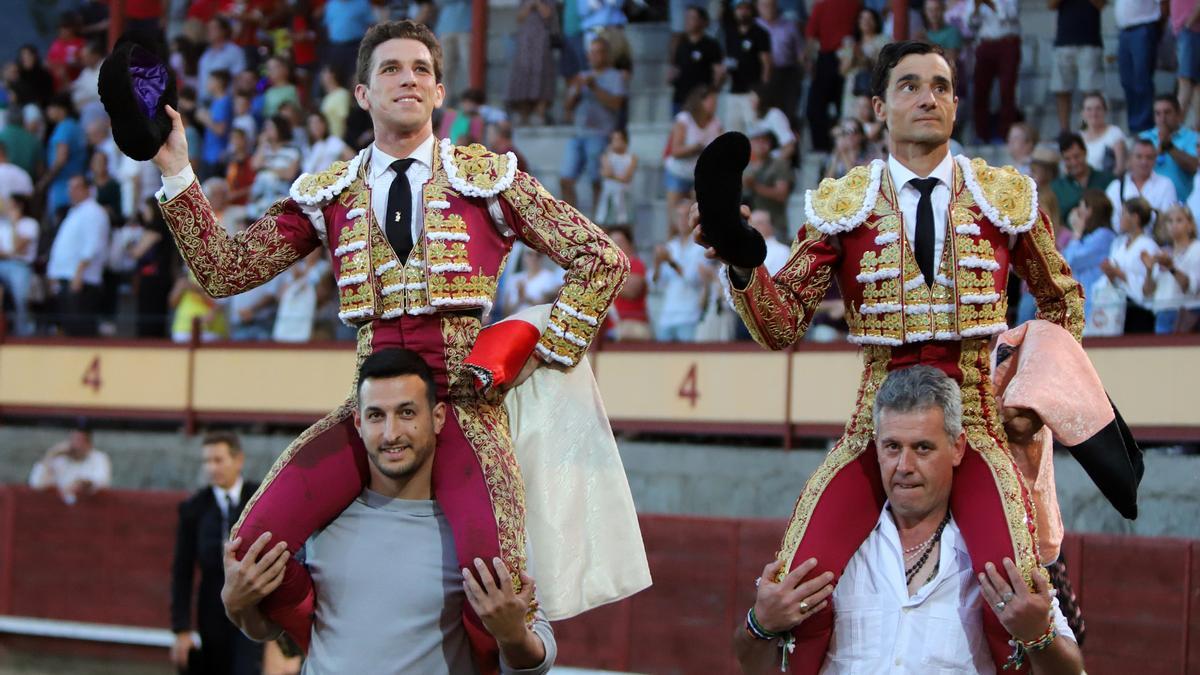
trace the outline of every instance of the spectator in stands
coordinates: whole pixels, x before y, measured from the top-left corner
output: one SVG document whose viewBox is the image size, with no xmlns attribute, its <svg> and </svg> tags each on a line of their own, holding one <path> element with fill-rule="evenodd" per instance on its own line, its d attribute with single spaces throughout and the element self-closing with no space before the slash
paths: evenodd
<svg viewBox="0 0 1200 675">
<path fill-rule="evenodd" d="M 607 232 L 614 242 L 626 255 L 630 262 L 630 272 L 618 296 L 613 302 L 613 310 L 609 315 L 615 325 L 609 336 L 618 341 L 644 341 L 652 339 L 647 306 L 648 287 L 645 264 L 638 255 L 633 241 L 632 228 L 628 225 L 619 225 L 608 228 Z"/>
<path fill-rule="evenodd" d="M 67 439 L 51 447 L 33 467 L 28 484 L 37 490 L 56 489 L 66 504 L 74 504 L 79 498 L 110 487 L 112 478 L 111 462 L 106 454 L 93 446 L 91 429 L 86 419 L 79 419 Z"/>
<path fill-rule="evenodd" d="M 122 222 L 122 194 L 121 185 L 111 174 L 108 167 L 108 156 L 101 152 L 97 152 L 92 155 L 89 165 L 91 174 L 90 180 L 95 200 L 105 211 L 109 219 L 110 226 L 114 226 Z"/>
<path fill-rule="evenodd" d="M 98 87 L 99 69 L 104 56 L 101 50 L 97 45 L 90 43 L 85 43 L 79 52 L 79 58 L 80 70 L 70 87 L 71 98 L 85 125 L 92 120 L 106 115 L 99 97 Z"/>
<path fill-rule="evenodd" d="M 78 74 L 80 68 L 79 59 L 79 53 L 84 45 L 83 39 L 78 35 L 79 21 L 78 15 L 73 12 L 66 12 L 60 16 L 57 36 L 48 49 L 46 61 L 54 80 L 55 90 L 60 91 L 65 90 Z"/>
<path fill-rule="evenodd" d="M 443 81 L 446 85 L 446 101 L 450 104 L 457 104 L 459 95 L 470 82 L 469 73 L 472 21 L 472 0 L 439 0 L 436 26 L 434 30 L 441 43 L 443 51 Z"/>
<path fill-rule="evenodd" d="M 316 249 L 300 263 L 293 265 L 280 275 L 277 288 L 278 294 L 278 306 L 270 338 L 277 342 L 299 343 L 308 342 L 312 337 L 322 280 L 330 275 L 321 250 Z"/>
<path fill-rule="evenodd" d="M 786 230 L 786 223 L 780 224 L 775 221 L 771 213 L 763 209 L 756 209 L 751 211 L 748 221 L 750 225 L 762 235 L 766 244 L 766 256 L 764 264 L 769 274 L 774 275 L 785 265 L 790 255 L 790 247 L 778 238 L 777 233 L 782 230 Z"/>
<path fill-rule="evenodd" d="M 334 161 L 350 159 L 354 154 L 353 150 L 338 136 L 332 134 L 328 122 L 322 112 L 314 112 L 309 113 L 307 120 L 307 130 L 309 146 L 302 163 L 302 170 L 307 173 L 316 173 L 330 166 Z"/>
<path fill-rule="evenodd" d="M 218 69 L 210 72 L 206 80 L 205 89 L 209 101 L 208 105 L 197 110 L 195 118 L 204 131 L 202 150 L 201 178 L 225 174 L 225 159 L 234 116 L 233 98 L 230 92 L 231 75 L 228 71 Z"/>
<path fill-rule="evenodd" d="M 75 116 L 72 104 L 68 95 L 57 95 L 47 109 L 47 117 L 55 126 L 46 146 L 47 169 L 38 182 L 38 190 L 47 190 L 48 200 L 48 207 L 52 216 L 56 218 L 61 217 L 61 212 L 70 206 L 72 202 L 68 193 L 68 184 L 71 178 L 83 175 L 86 167 L 86 150 L 84 134 Z"/>
<path fill-rule="evenodd" d="M 870 8 L 863 8 L 858 15 L 853 34 L 844 39 L 841 47 L 838 51 L 839 72 L 843 79 L 842 102 L 841 109 L 843 115 L 849 116 L 853 114 L 855 101 L 857 97 L 870 94 L 870 79 L 875 58 L 881 48 L 891 40 L 882 31 L 882 21 L 879 14 Z"/>
<path fill-rule="evenodd" d="M 501 154 L 511 152 L 516 157 L 518 168 L 528 173 L 534 173 L 526 157 L 514 146 L 512 125 L 509 120 L 505 119 L 488 124 L 485 133 L 485 146 L 494 152 Z"/>
<path fill-rule="evenodd" d="M 276 277 L 262 285 L 229 298 L 226 305 L 230 335 L 234 341 L 270 341 L 275 322 L 279 301 L 281 277 Z"/>
<path fill-rule="evenodd" d="M 558 19 L 556 3 L 551 0 L 522 0 L 517 11 L 518 30 L 514 37 L 515 54 L 511 63 L 506 99 L 519 124 L 545 125 L 547 121 L 546 113 L 555 92 L 556 76 L 551 38 L 556 29 Z"/>
<path fill-rule="evenodd" d="M 268 59 L 266 69 L 269 85 L 263 95 L 263 107 L 262 114 L 264 118 L 269 118 L 277 114 L 281 106 L 286 102 L 290 102 L 297 106 L 301 105 L 298 90 L 292 82 L 292 73 L 290 64 L 283 57 L 274 56 Z"/>
<path fill-rule="evenodd" d="M 1041 146 L 1035 148 L 1031 156 L 1030 169 L 1030 175 L 1036 182 L 1039 206 L 1050 219 L 1056 234 L 1065 226 L 1057 196 L 1052 187 L 1053 181 L 1059 176 L 1059 166 L 1061 159 L 1058 152 L 1051 147 Z"/>
<path fill-rule="evenodd" d="M 69 198 L 72 205 L 59 227 L 50 252 L 46 270 L 46 275 L 55 297 L 55 309 L 60 328 L 66 336 L 96 336 L 97 328 L 95 309 L 99 303 L 109 236 L 108 215 L 92 197 L 85 178 L 81 174 L 69 178 Z"/>
<path fill-rule="evenodd" d="M 1120 81 L 1124 92 L 1127 109 L 1128 129 L 1135 134 L 1151 129 L 1155 122 L 1151 103 L 1155 93 L 1153 80 L 1156 67 L 1158 45 L 1161 37 L 1162 3 L 1158 0 L 1115 0 L 1115 11 L 1116 25 L 1119 30 L 1118 43 L 1118 60 Z"/>
<path fill-rule="evenodd" d="M 249 203 L 250 194 L 255 181 L 256 171 L 254 164 L 254 157 L 250 150 L 251 146 L 248 135 L 244 129 L 235 127 L 230 134 L 230 144 L 228 149 L 225 178 L 230 190 L 230 201 L 235 204 L 244 206 Z"/>
<path fill-rule="evenodd" d="M 264 212 L 276 200 L 286 196 L 292 182 L 298 175 L 302 156 L 293 143 L 293 132 L 291 126 L 282 116 L 277 115 L 266 120 L 252 162 L 252 166 L 256 173 L 250 194 L 254 212 Z"/>
<path fill-rule="evenodd" d="M 1085 292 L 1085 326 L 1091 317 L 1092 307 L 1092 286 L 1103 276 L 1102 263 L 1109 258 L 1116 235 L 1110 224 L 1113 213 L 1113 203 L 1099 190 L 1089 189 L 1084 194 L 1076 208 L 1072 210 L 1068 218 L 1070 238 L 1062 250 L 1064 258 L 1070 266 L 1074 278 L 1079 281 Z"/>
<path fill-rule="evenodd" d="M 465 145 L 482 142 L 484 139 L 486 122 L 484 113 L 486 106 L 486 93 L 480 88 L 467 88 L 460 97 L 458 105 L 452 109 L 444 109 L 438 131 L 438 137 L 447 138 L 457 145 Z"/>
<path fill-rule="evenodd" d="M 1036 129 L 1027 122 L 1016 122 L 1009 129 L 1006 144 L 1009 164 L 1015 168 L 1023 175 L 1031 175 L 1031 165 L 1033 151 L 1039 141 L 1039 136 Z"/>
<path fill-rule="evenodd" d="M 17 194 L 31 197 L 33 193 L 33 183 L 29 173 L 21 167 L 11 162 L 6 142 L 0 139 L 0 200 L 7 200 L 10 196 Z"/>
<path fill-rule="evenodd" d="M 1084 95 L 1082 106 L 1083 129 L 1082 133 L 1087 149 L 1087 162 L 1097 168 L 1120 176 L 1125 172 L 1127 155 L 1126 136 L 1124 132 L 1119 126 L 1109 123 L 1107 119 L 1108 108 L 1106 98 L 1100 92 L 1092 92 Z"/>
<path fill-rule="evenodd" d="M 959 56 L 964 43 L 964 38 L 958 27 L 946 21 L 946 0 L 925 0 L 923 8 L 924 27 L 925 39 L 931 43 L 942 47 L 948 62 L 958 67 L 961 63 Z"/>
<path fill-rule="evenodd" d="M 708 14 L 704 8 L 693 6 L 686 9 L 685 31 L 674 52 L 669 70 L 669 80 L 672 86 L 672 113 L 677 114 L 683 109 L 687 98 L 699 86 L 714 87 L 723 77 L 724 70 L 722 49 L 715 39 L 706 34 L 709 22 Z"/>
<path fill-rule="evenodd" d="M 608 147 L 601 158 L 601 166 L 602 186 L 595 219 L 596 224 L 606 227 L 628 226 L 634 223 L 632 185 L 638 165 L 638 157 L 629 151 L 627 132 L 623 129 L 616 129 L 610 135 Z"/>
<path fill-rule="evenodd" d="M 1191 193 L 1193 180 L 1200 162 L 1197 157 L 1197 143 L 1200 139 L 1200 135 L 1192 128 L 1184 127 L 1178 100 L 1174 95 L 1164 94 L 1154 98 L 1153 106 L 1154 128 L 1142 132 L 1139 136 L 1153 142 L 1158 148 L 1156 171 L 1170 179 L 1174 183 L 1179 200 L 1187 200 Z"/>
<path fill-rule="evenodd" d="M 210 20 L 207 25 L 208 45 L 199 58 L 197 73 L 199 84 L 206 87 L 201 96 L 201 103 L 209 104 L 215 97 L 206 85 L 215 71 L 225 71 L 229 76 L 246 70 L 245 56 L 241 48 L 230 41 L 231 29 L 229 22 L 224 18 L 219 16 Z"/>
<path fill-rule="evenodd" d="M 39 139 L 24 128 L 21 107 L 13 104 L 4 113 L 5 125 L 0 131 L 0 142 L 4 145 L 8 159 L 15 165 L 23 170 L 32 178 L 36 177 L 41 163 L 42 151 Z"/>
<path fill-rule="evenodd" d="M 242 131 L 249 145 L 253 146 L 257 141 L 258 133 L 258 124 L 253 111 L 253 97 L 244 93 L 235 93 L 233 97 L 233 112 L 232 129 Z"/>
<path fill-rule="evenodd" d="M 1058 143 L 1065 174 L 1054 180 L 1052 188 L 1058 198 L 1060 209 L 1060 218 L 1064 221 L 1079 202 L 1085 190 L 1093 188 L 1103 190 L 1114 180 L 1110 173 L 1096 169 L 1087 163 L 1086 147 L 1081 136 L 1075 133 L 1061 134 Z"/>
<path fill-rule="evenodd" d="M 774 135 L 777 146 L 776 155 L 790 163 L 795 160 L 798 140 L 790 125 L 787 115 L 779 108 L 771 106 L 769 87 L 761 86 L 751 89 L 750 102 L 753 115 L 746 135 L 753 135 L 763 129 L 767 129 Z"/>
<path fill-rule="evenodd" d="M 26 43 L 18 51 L 18 72 L 17 81 L 11 86 L 17 102 L 23 105 L 32 103 L 41 108 L 47 106 L 55 91 L 55 83 L 52 75 L 42 62 L 40 54 L 35 46 Z"/>
<path fill-rule="evenodd" d="M 980 141 L 986 143 L 1006 138 L 1010 126 L 1017 121 L 1016 90 L 1021 49 L 1021 29 L 1018 11 L 1017 0 L 981 0 L 975 4 L 971 20 L 976 35 L 973 97 L 976 134 Z M 993 85 L 998 82 L 1000 107 L 994 118 L 990 104 Z"/>
<path fill-rule="evenodd" d="M 840 99 L 844 84 L 840 73 L 837 53 L 846 38 L 852 35 L 862 6 L 860 0 L 817 0 L 805 30 L 809 41 L 809 62 L 813 64 L 806 112 L 813 149 L 819 152 L 827 153 L 833 151 L 833 141 L 830 131 L 836 120 L 841 118 Z M 831 117 L 831 108 L 837 109 Z"/>
<path fill-rule="evenodd" d="M 834 151 L 825 164 L 823 176 L 827 178 L 840 178 L 856 166 L 864 165 L 874 158 L 869 155 L 865 133 L 860 122 L 853 118 L 847 118 L 842 120 L 833 131 L 835 143 Z"/>
<path fill-rule="evenodd" d="M 776 234 L 782 238 L 786 238 L 788 229 L 787 216 L 787 205 L 794 183 L 794 175 L 788 160 L 772 155 L 776 148 L 774 136 L 769 131 L 761 130 L 751 138 L 751 151 L 750 162 L 743 174 L 743 202 L 753 210 L 766 212 Z"/>
<path fill-rule="evenodd" d="M 1145 198 L 1152 208 L 1163 214 L 1171 206 L 1179 202 L 1175 188 L 1171 180 L 1154 171 L 1157 154 L 1156 145 L 1150 140 L 1138 137 L 1134 143 L 1129 162 L 1129 171 L 1121 178 L 1113 180 L 1106 190 L 1106 195 L 1113 205 L 1118 207 L 1130 198 L 1137 197 Z M 1113 228 L 1119 227 L 1119 214 L 1114 214 L 1112 220 Z"/>
<path fill-rule="evenodd" d="M 135 271 L 137 337 L 166 338 L 170 336 L 167 329 L 169 300 L 175 277 L 174 271 L 176 254 L 174 246 L 155 198 L 151 197 L 143 202 L 137 212 L 137 218 L 142 234 L 132 253 L 138 262 Z"/>
<path fill-rule="evenodd" d="M 34 331 L 29 315 L 28 301 L 33 272 L 32 265 L 36 259 L 40 229 L 39 224 L 29 215 L 30 195 L 18 193 L 0 201 L 5 211 L 0 220 L 0 279 L 6 294 L 11 296 L 14 312 L 12 319 L 7 322 L 7 330 L 18 336 L 28 336 Z"/>
<path fill-rule="evenodd" d="M 708 85 L 699 85 L 687 96 L 683 108 L 675 117 L 669 141 L 670 154 L 664 162 L 668 212 L 673 212 L 676 204 L 691 193 L 693 187 L 695 165 L 702 150 L 722 133 L 720 122 L 716 116 L 717 102 L 717 91 Z"/>
<path fill-rule="evenodd" d="M 1196 292 L 1200 284 L 1200 243 L 1197 239 L 1196 222 L 1191 212 L 1185 205 L 1175 204 L 1162 214 L 1169 237 L 1169 246 L 1163 249 L 1155 256 L 1144 256 L 1143 261 L 1147 269 L 1143 289 L 1145 297 L 1152 298 L 1156 318 L 1155 331 L 1158 335 L 1179 332 L 1181 312 L 1185 307 L 1200 305 L 1200 293 Z"/>
<path fill-rule="evenodd" d="M 600 186 L 599 162 L 609 136 L 618 126 L 619 115 L 627 99 L 626 81 L 621 72 L 612 67 L 608 41 L 603 38 L 592 39 L 587 49 L 589 69 L 576 75 L 568 86 L 564 108 L 569 120 L 573 117 L 575 131 L 567 146 L 560 175 L 560 188 L 563 200 L 575 206 L 579 204 L 576 192 L 576 182 L 582 175 L 592 184 L 593 208 L 598 199 Z"/>
<path fill-rule="evenodd" d="M 509 313 L 516 313 L 534 306 L 551 302 L 561 288 L 564 271 L 557 266 L 548 263 L 543 255 L 537 251 L 523 246 L 520 258 L 521 267 L 509 280 L 506 286 L 508 296 L 505 300 L 505 307 Z"/>
<path fill-rule="evenodd" d="M 331 66 L 324 66 L 320 72 L 320 86 L 325 93 L 320 102 L 319 110 L 325 117 L 329 125 L 331 134 L 344 139 L 346 130 L 346 120 L 350 113 L 353 97 L 343 84 L 344 80 Z"/>
<path fill-rule="evenodd" d="M 1200 97 L 1200 91 L 1195 86 L 1200 79 L 1200 0 L 1172 0 L 1170 10 L 1170 26 L 1175 35 L 1176 41 L 1178 68 L 1177 91 L 1181 107 L 1181 117 L 1186 125 L 1194 98 Z"/>
<path fill-rule="evenodd" d="M 796 21 L 780 14 L 777 0 L 757 0 L 758 25 L 768 33 L 769 65 L 761 79 L 766 83 L 767 98 L 778 106 L 784 113 L 790 126 L 795 124 L 804 76 L 805 47 L 803 37 Z M 749 11 L 749 3 L 739 2 L 738 21 L 741 26 L 742 12 Z"/>
<path fill-rule="evenodd" d="M 327 40 L 326 49 L 326 67 L 340 81 L 344 82 L 354 73 L 359 42 L 369 26 L 375 22 L 369 0 L 328 0 L 325 4 L 323 12 L 323 21 Z"/>
<path fill-rule="evenodd" d="M 217 223 L 231 235 L 243 228 L 246 220 L 246 212 L 245 207 L 231 203 L 231 192 L 225 180 L 219 177 L 211 177 L 203 182 L 202 187 L 211 207 Z"/>
<path fill-rule="evenodd" d="M 729 93 L 725 96 L 726 114 L 722 124 L 726 130 L 746 133 L 755 118 L 755 112 L 751 101 L 754 89 L 772 80 L 772 40 L 767 30 L 756 21 L 754 6 L 750 0 L 739 0 L 734 4 L 734 25 L 727 30 L 725 36 L 726 68 L 730 81 Z M 799 68 L 793 64 L 793 77 L 798 78 L 800 74 Z M 802 56 L 802 44 L 797 43 L 796 53 Z M 792 24 L 793 33 L 796 27 Z"/>
<path fill-rule="evenodd" d="M 200 287 L 193 274 L 189 270 L 183 269 L 168 297 L 168 305 L 174 312 L 171 325 L 171 339 L 177 343 L 190 343 L 194 327 L 198 325 L 199 339 L 203 342 L 210 342 L 229 338 L 229 330 L 224 307 L 211 297 Z"/>
<path fill-rule="evenodd" d="M 681 199 L 670 213 L 672 218 L 672 236 L 668 241 L 655 247 L 651 285 L 660 290 L 662 300 L 656 323 L 656 339 L 663 342 L 694 342 L 697 324 L 701 319 L 706 288 L 705 269 L 708 265 L 703 248 L 696 246 L 690 239 L 689 214 L 692 202 Z"/>
<path fill-rule="evenodd" d="M 1055 94 L 1060 133 L 1071 128 L 1070 119 L 1073 91 L 1091 92 L 1103 89 L 1103 45 L 1101 37 L 1101 9 L 1107 0 L 1048 0 L 1048 7 L 1057 11 L 1054 47 L 1054 62 L 1051 70 L 1050 91 Z"/>
<path fill-rule="evenodd" d="M 632 58 L 630 46 L 623 30 L 629 20 L 624 12 L 624 0 L 589 0 L 581 5 L 580 24 L 585 34 L 585 40 L 589 45 L 591 40 L 602 36 L 608 43 L 611 60 L 613 67 L 628 74 L 632 69 Z"/>
<path fill-rule="evenodd" d="M 582 24 L 582 6 L 588 0 L 562 0 L 562 44 L 560 49 L 559 68 L 559 73 L 566 82 L 570 82 L 575 76 L 588 67 Z"/>
<path fill-rule="evenodd" d="M 1108 259 L 1101 263 L 1101 270 L 1111 282 L 1126 294 L 1126 310 L 1123 334 L 1146 334 L 1154 332 L 1156 322 L 1150 298 L 1144 293 L 1147 269 L 1143 259 L 1148 256 L 1156 257 L 1160 250 L 1150 234 L 1156 214 L 1145 199 L 1137 197 L 1127 200 L 1121 207 L 1120 232 L 1113 244 Z"/>
<path fill-rule="evenodd" d="M 124 0 L 125 26 L 127 30 L 136 30 L 162 34 L 165 16 L 163 11 L 162 0 Z"/>
</svg>

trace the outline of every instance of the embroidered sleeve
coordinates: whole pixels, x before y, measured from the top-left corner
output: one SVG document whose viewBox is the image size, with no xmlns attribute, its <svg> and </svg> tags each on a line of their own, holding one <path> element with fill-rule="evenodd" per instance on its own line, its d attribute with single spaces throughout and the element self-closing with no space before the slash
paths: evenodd
<svg viewBox="0 0 1200 675">
<path fill-rule="evenodd" d="M 563 286 L 552 306 L 547 327 L 535 349 L 543 359 L 573 367 L 584 354 L 603 323 L 604 317 L 628 275 L 630 261 L 602 230 L 588 220 L 572 206 L 551 196 L 537 180 L 525 173 L 518 171 L 511 187 L 501 193 L 501 205 L 507 216 L 506 220 L 522 241 L 547 256 L 566 270 Z"/>
<path fill-rule="evenodd" d="M 756 342 L 769 349 L 780 350 L 791 346 L 805 334 L 814 314 L 830 285 L 834 268 L 841 255 L 832 242 L 832 235 L 825 235 L 809 224 L 793 245 L 788 261 L 772 279 L 763 265 L 756 268 L 747 285 L 741 289 L 729 285 L 733 305 Z"/>
<path fill-rule="evenodd" d="M 320 245 L 318 234 L 294 200 L 284 199 L 272 205 L 263 216 L 244 230 L 231 237 L 219 223 L 198 182 L 194 181 L 180 195 L 160 205 L 165 220 L 186 263 L 206 292 L 215 297 L 225 297 L 240 293 L 265 283 Z"/>
<path fill-rule="evenodd" d="M 1037 303 L 1037 317 L 1057 324 L 1071 332 L 1077 340 L 1081 339 L 1084 320 L 1084 292 L 1081 285 L 1072 275 L 1070 268 L 1056 247 L 1049 218 L 1040 211 L 1037 222 L 1028 232 L 1018 235 L 1017 242 L 1013 249 L 1012 262 L 1014 270 L 1027 284 Z"/>
</svg>

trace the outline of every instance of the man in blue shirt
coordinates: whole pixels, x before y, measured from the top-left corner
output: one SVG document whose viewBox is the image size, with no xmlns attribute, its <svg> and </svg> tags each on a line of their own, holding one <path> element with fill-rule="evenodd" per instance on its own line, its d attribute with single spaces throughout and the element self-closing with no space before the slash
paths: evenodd
<svg viewBox="0 0 1200 675">
<path fill-rule="evenodd" d="M 472 4 L 471 0 L 446 0 L 438 3 L 438 14 L 435 31 L 442 45 L 444 66 L 444 83 L 446 87 L 446 101 L 457 106 L 459 97 L 470 84 L 469 64 L 471 56 L 471 42 Z"/>
<path fill-rule="evenodd" d="M 1159 149 L 1159 154 L 1156 162 L 1155 171 L 1171 180 L 1175 185 L 1178 198 L 1185 202 L 1192 192 L 1193 178 L 1200 163 L 1197 158 L 1197 142 L 1200 138 L 1195 130 L 1182 126 L 1182 116 L 1179 102 L 1173 94 L 1164 94 L 1155 97 L 1153 107 L 1155 128 L 1142 132 L 1139 137 L 1151 140 Z"/>
<path fill-rule="evenodd" d="M 198 109 L 196 114 L 197 120 L 204 129 L 204 135 L 202 153 L 202 173 L 204 178 L 215 176 L 225 176 L 225 154 L 227 149 L 233 116 L 233 105 L 229 87 L 231 80 L 230 72 L 223 70 L 216 70 L 211 73 L 206 84 L 208 94 L 212 101 L 210 107 Z"/>
<path fill-rule="evenodd" d="M 52 100 L 47 109 L 47 119 L 55 125 L 47 144 L 47 170 L 39 182 L 38 189 L 48 188 L 48 208 L 56 217 L 60 216 L 59 211 L 65 212 L 70 205 L 68 186 L 70 178 L 84 174 L 87 160 L 84 134 L 75 116 L 69 95 L 61 94 Z"/>
<path fill-rule="evenodd" d="M 359 42 L 369 26 L 375 22 L 369 0 L 328 0 L 324 10 L 324 24 L 329 41 L 327 58 L 329 63 L 344 81 L 354 72 Z"/>
</svg>

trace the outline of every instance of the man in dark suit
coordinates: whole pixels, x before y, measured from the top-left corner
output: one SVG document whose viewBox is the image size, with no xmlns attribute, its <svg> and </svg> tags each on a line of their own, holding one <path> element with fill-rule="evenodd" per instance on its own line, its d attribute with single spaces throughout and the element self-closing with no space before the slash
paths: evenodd
<svg viewBox="0 0 1200 675">
<path fill-rule="evenodd" d="M 203 463 L 209 485 L 195 493 L 179 506 L 179 525 L 173 563 L 171 621 L 176 640 L 171 652 L 172 662 L 189 674 L 246 675 L 259 674 L 263 648 L 247 638 L 227 619 L 220 596 L 224 580 L 222 547 L 246 503 L 258 488 L 258 484 L 242 481 L 244 456 L 237 436 L 229 431 L 208 434 L 202 441 Z M 194 572 L 199 567 L 200 581 L 193 614 Z M 201 638 L 198 649 L 192 637 L 193 625 Z"/>
</svg>

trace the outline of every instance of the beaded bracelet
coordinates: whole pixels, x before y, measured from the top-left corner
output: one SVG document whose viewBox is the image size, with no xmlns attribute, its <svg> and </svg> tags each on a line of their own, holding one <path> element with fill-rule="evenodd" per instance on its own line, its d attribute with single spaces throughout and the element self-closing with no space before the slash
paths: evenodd
<svg viewBox="0 0 1200 675">
<path fill-rule="evenodd" d="M 752 606 L 747 612 L 746 623 L 747 632 L 753 637 L 760 640 L 767 641 L 778 639 L 787 634 L 783 632 L 778 633 L 765 629 L 758 621 Z"/>
<path fill-rule="evenodd" d="M 1003 667 L 1004 670 L 1017 669 L 1024 665 L 1026 653 L 1033 651 L 1041 651 L 1049 647 L 1057 637 L 1057 630 L 1052 620 L 1047 631 L 1037 639 L 1029 641 L 1024 641 L 1016 639 L 1008 641 L 1014 650 Z"/>
</svg>

